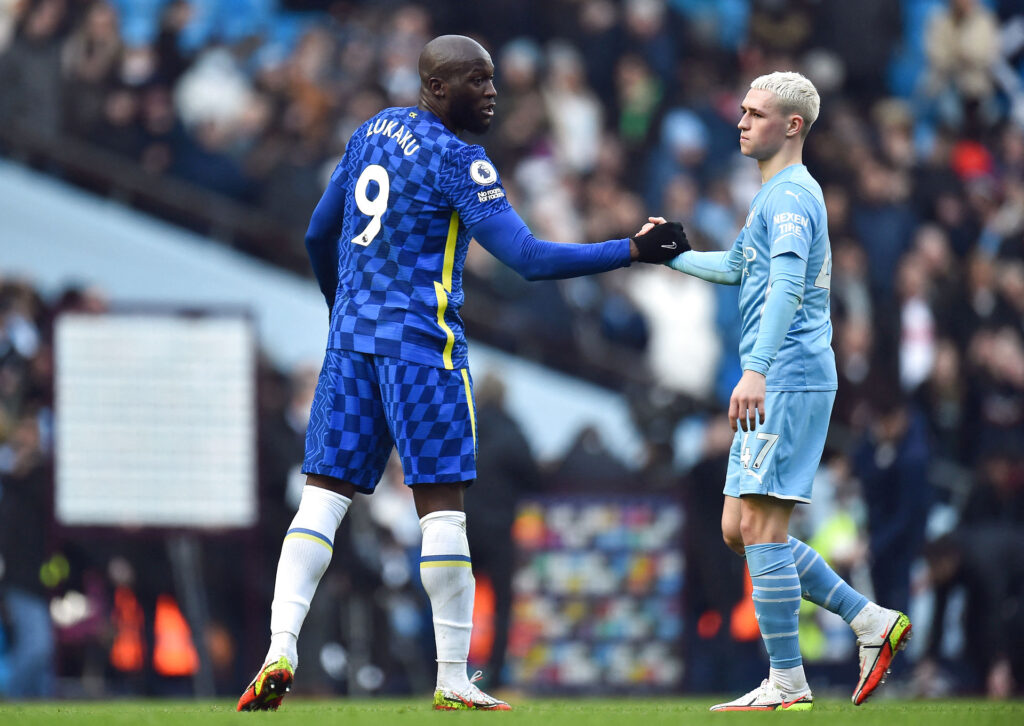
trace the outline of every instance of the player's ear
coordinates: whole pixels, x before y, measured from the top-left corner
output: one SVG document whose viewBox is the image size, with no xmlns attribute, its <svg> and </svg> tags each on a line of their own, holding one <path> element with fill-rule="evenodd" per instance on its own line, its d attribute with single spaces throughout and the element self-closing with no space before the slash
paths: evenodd
<svg viewBox="0 0 1024 726">
<path fill-rule="evenodd" d="M 436 76 L 431 76 L 428 81 L 429 87 L 431 94 L 438 98 L 443 98 L 446 96 L 448 83 L 445 80 Z"/>
<path fill-rule="evenodd" d="M 790 117 L 786 132 L 787 137 L 797 136 L 802 130 L 804 126 L 804 120 L 800 115 L 793 114 Z"/>
</svg>

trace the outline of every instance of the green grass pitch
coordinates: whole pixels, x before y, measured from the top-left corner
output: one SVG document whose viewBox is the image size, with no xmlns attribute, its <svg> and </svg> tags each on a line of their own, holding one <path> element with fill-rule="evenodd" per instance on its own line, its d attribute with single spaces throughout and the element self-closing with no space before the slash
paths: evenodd
<svg viewBox="0 0 1024 726">
<path fill-rule="evenodd" d="M 803 726 L 820 725 L 835 726 L 901 726 L 982 726 L 990 724 L 1024 725 L 1024 702 L 992 702 L 973 700 L 915 701 L 879 700 L 857 708 L 845 700 L 816 699 L 813 712 L 784 714 L 707 713 L 715 698 L 665 699 L 515 699 L 515 711 L 499 713 L 433 712 L 428 698 L 379 700 L 316 700 L 300 698 L 289 699 L 277 713 L 234 713 L 234 701 L 116 701 L 92 702 L 0 703 L 0 724 L 7 726 L 43 726 L 51 724 L 71 724 L 89 726 L 196 726 L 249 723 L 283 726 L 398 726 L 441 725 L 455 720 L 464 725 L 468 720 L 487 723 L 571 726 L 597 726 L 626 724 L 688 726 L 770 720 L 795 721 Z"/>
</svg>

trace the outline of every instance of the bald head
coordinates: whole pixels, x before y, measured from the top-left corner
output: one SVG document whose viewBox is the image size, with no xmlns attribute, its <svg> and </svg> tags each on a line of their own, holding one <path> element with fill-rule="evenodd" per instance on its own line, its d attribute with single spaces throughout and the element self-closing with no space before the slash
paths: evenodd
<svg viewBox="0 0 1024 726">
<path fill-rule="evenodd" d="M 489 53 L 476 41 L 469 37 L 458 35 L 444 35 L 433 39 L 425 46 L 419 58 L 418 67 L 421 83 L 425 88 L 431 76 L 446 79 L 450 78 L 452 73 L 458 72 L 467 64 L 484 59 L 490 62 Z"/>
<path fill-rule="evenodd" d="M 457 133 L 463 129 L 478 134 L 486 131 L 494 114 L 496 92 L 493 81 L 494 67 L 488 52 L 475 40 L 461 35 L 443 35 L 430 41 L 420 55 L 418 69 L 421 81 L 419 107 L 437 115 L 448 128 Z"/>
</svg>

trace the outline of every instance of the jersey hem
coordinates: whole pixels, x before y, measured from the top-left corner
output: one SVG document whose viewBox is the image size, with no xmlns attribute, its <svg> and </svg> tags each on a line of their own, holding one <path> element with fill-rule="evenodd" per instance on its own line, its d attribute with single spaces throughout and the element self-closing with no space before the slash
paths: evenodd
<svg viewBox="0 0 1024 726">
<path fill-rule="evenodd" d="M 838 390 L 838 385 L 824 386 L 807 386 L 795 387 L 783 384 L 777 384 L 773 385 L 766 385 L 766 392 L 826 392 Z"/>
<path fill-rule="evenodd" d="M 326 476 L 352 484 L 360 493 L 371 494 L 374 492 L 375 486 L 363 484 L 352 480 L 352 477 L 347 476 L 350 470 L 333 467 L 308 467 L 305 466 L 301 469 L 301 473 L 307 475 L 311 474 L 315 475 Z M 342 472 L 346 475 L 339 476 Z"/>
<path fill-rule="evenodd" d="M 811 498 L 794 495 L 784 495 L 776 493 L 750 490 L 752 491 L 739 491 L 739 497 L 733 497 L 736 498 L 741 498 L 744 496 L 752 495 L 765 496 L 777 499 L 789 501 L 795 501 L 801 503 L 811 503 Z M 735 496 L 733 495 L 722 492 L 726 496 Z"/>
<path fill-rule="evenodd" d="M 451 367 L 447 366 L 442 358 L 442 354 L 431 349 L 406 343 L 404 347 L 426 352 L 430 355 L 422 357 L 414 357 L 407 355 L 399 355 L 392 351 L 384 351 L 378 350 L 371 346 L 362 347 L 341 345 L 333 341 L 328 341 L 327 350 L 345 350 L 365 354 L 385 357 L 443 370 L 458 370 L 468 367 L 468 353 L 456 358 L 453 355 Z"/>
<path fill-rule="evenodd" d="M 476 478 L 476 473 L 474 469 L 473 473 L 474 477 L 467 479 L 462 474 L 446 475 L 433 475 L 405 476 L 404 483 L 408 486 L 424 484 L 465 483 L 467 487 L 472 485 Z"/>
</svg>

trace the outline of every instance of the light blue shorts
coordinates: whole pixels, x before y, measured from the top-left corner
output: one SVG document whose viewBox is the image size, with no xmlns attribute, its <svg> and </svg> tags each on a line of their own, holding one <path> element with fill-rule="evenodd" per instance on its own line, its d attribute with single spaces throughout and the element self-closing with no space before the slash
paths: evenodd
<svg viewBox="0 0 1024 726">
<path fill-rule="evenodd" d="M 731 449 L 724 491 L 725 495 L 736 497 L 748 494 L 758 494 L 802 502 L 810 502 L 813 482 L 823 450 L 836 391 L 768 391 L 765 402 L 765 422 L 752 431 L 739 430 L 735 435 Z"/>
</svg>

